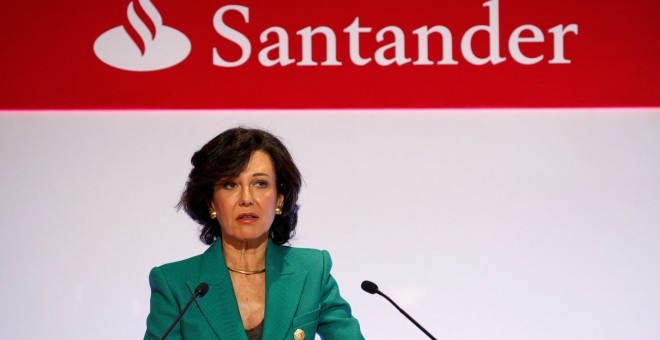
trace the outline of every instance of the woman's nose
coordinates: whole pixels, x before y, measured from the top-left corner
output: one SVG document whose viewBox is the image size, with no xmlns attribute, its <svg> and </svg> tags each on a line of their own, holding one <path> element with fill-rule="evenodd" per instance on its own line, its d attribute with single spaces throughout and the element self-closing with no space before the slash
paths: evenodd
<svg viewBox="0 0 660 340">
<path fill-rule="evenodd" d="M 249 187 L 244 187 L 241 192 L 240 202 L 239 202 L 241 206 L 249 206 L 253 204 L 253 201 L 252 194 Z"/>
</svg>

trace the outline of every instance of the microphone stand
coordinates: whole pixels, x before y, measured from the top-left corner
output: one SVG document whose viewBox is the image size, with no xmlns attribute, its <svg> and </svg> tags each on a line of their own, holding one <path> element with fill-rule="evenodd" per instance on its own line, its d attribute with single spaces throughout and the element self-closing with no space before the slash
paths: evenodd
<svg viewBox="0 0 660 340">
<path fill-rule="evenodd" d="M 391 299 L 386 295 L 379 290 L 378 289 L 375 293 L 382 296 L 386 299 L 395 307 L 407 318 L 414 324 L 422 331 L 431 339 L 434 340 L 438 340 L 431 334 L 415 320 L 407 313 L 401 308 Z"/>
</svg>

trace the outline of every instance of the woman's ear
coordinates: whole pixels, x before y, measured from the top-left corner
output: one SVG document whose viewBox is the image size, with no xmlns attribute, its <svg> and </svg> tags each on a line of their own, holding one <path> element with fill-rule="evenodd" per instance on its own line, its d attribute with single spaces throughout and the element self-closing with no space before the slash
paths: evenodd
<svg viewBox="0 0 660 340">
<path fill-rule="evenodd" d="M 218 209 L 216 209 L 214 203 L 213 205 L 213 201 L 210 201 L 208 204 L 209 216 L 210 214 L 211 218 L 215 218 L 216 217 L 218 213 Z"/>
<path fill-rule="evenodd" d="M 276 207 L 283 208 L 284 199 L 284 195 L 282 194 L 278 194 L 276 205 Z"/>
</svg>

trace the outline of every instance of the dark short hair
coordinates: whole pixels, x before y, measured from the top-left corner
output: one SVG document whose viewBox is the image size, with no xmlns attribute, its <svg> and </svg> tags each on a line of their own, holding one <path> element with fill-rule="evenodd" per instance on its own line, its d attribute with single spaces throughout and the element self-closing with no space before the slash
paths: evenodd
<svg viewBox="0 0 660 340">
<path fill-rule="evenodd" d="M 245 168 L 249 162 L 251 155 L 256 151 L 264 151 L 271 157 L 275 171 L 277 193 L 284 195 L 284 200 L 281 215 L 276 215 L 269 231 L 269 236 L 274 243 L 281 245 L 286 243 L 294 236 L 297 223 L 297 213 L 299 208 L 297 201 L 301 185 L 301 175 L 290 154 L 281 141 L 271 133 L 258 129 L 238 127 L 224 131 L 211 140 L 193 155 L 191 162 L 193 167 L 178 205 L 194 220 L 202 226 L 200 233 L 200 240 L 206 244 L 212 244 L 221 234 L 221 229 L 218 221 L 209 215 L 209 205 L 212 200 L 216 184 L 222 179 L 237 177 Z"/>
</svg>

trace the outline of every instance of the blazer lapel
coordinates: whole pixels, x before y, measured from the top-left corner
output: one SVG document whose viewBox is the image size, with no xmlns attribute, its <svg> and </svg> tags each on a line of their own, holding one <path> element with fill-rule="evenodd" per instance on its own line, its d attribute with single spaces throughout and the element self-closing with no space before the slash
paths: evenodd
<svg viewBox="0 0 660 340">
<path fill-rule="evenodd" d="M 206 295 L 196 301 L 202 313 L 218 338 L 224 340 L 242 339 L 247 340 L 247 336 L 243 327 L 232 283 L 226 268 L 226 263 L 222 251 L 221 239 L 217 239 L 202 256 L 201 272 L 199 282 L 189 280 L 187 283 L 192 292 L 200 282 L 205 282 L 209 285 L 209 289 Z"/>
<path fill-rule="evenodd" d="M 286 334 L 290 327 L 295 313 L 298 307 L 302 291 L 307 275 L 306 271 L 295 271 L 287 265 L 285 256 L 288 248 L 274 244 L 269 240 L 266 257 L 266 302 L 265 319 L 263 339 L 285 339 Z"/>
</svg>

